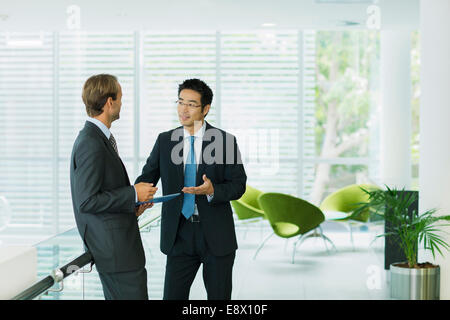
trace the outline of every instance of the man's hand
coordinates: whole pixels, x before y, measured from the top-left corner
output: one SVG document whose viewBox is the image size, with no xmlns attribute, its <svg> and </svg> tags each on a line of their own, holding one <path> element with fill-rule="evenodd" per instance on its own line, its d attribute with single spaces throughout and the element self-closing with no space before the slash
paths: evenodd
<svg viewBox="0 0 450 320">
<path fill-rule="evenodd" d="M 135 208 L 136 217 L 138 217 L 143 214 L 146 209 L 153 207 L 154 204 L 152 203 L 147 203 L 140 205 L 141 206 Z"/>
<path fill-rule="evenodd" d="M 153 195 L 155 194 L 158 189 L 157 187 L 153 187 L 153 183 L 146 183 L 142 182 L 134 185 L 135 186 L 139 202 L 144 202 L 153 199 Z"/>
<path fill-rule="evenodd" d="M 204 183 L 201 185 L 197 187 L 184 187 L 181 191 L 185 193 L 187 193 L 199 195 L 212 195 L 214 192 L 214 188 L 212 183 L 210 179 L 207 178 L 205 174 L 204 173 L 203 178 Z"/>
</svg>

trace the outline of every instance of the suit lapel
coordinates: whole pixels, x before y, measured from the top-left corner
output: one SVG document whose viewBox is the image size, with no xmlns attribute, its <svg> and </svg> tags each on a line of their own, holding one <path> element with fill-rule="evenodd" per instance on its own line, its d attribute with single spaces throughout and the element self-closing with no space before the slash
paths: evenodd
<svg viewBox="0 0 450 320">
<path fill-rule="evenodd" d="M 202 146 L 201 155 L 200 157 L 201 161 L 198 166 L 196 177 L 196 186 L 201 186 L 199 185 L 203 184 L 203 180 L 202 176 L 205 171 L 205 165 L 203 157 L 205 146 L 206 148 L 207 143 L 203 137 L 202 142 Z"/>
<path fill-rule="evenodd" d="M 114 157 L 118 160 L 121 161 L 121 160 L 119 156 L 115 151 L 110 141 L 109 141 L 101 130 L 101 129 L 96 126 L 96 125 L 89 121 L 86 121 L 85 127 L 91 129 L 91 131 L 95 132 L 102 140 L 103 142 L 106 146 L 109 151 L 112 155 Z"/>
<path fill-rule="evenodd" d="M 184 163 L 183 159 L 184 145 L 182 145 L 181 154 L 181 163 L 177 164 L 173 163 L 172 159 L 170 163 L 174 166 L 175 176 L 177 177 L 180 188 L 180 190 L 183 188 L 184 184 Z M 184 132 L 183 127 L 179 127 L 179 128 L 173 130 L 181 130 L 181 134 L 179 133 L 172 133 L 172 135 L 181 137 L 177 140 L 179 141 L 174 140 L 170 140 L 168 144 L 170 147 L 170 156 L 172 156 L 172 151 L 176 146 L 176 145 L 180 143 L 184 143 Z"/>
<path fill-rule="evenodd" d="M 211 129 L 212 127 L 209 123 L 205 121 L 206 124 L 205 133 L 203 136 L 202 141 L 201 155 L 200 157 L 201 161 L 199 165 L 198 166 L 196 177 L 196 186 L 203 184 L 203 179 L 202 177 L 205 171 L 206 164 L 204 162 L 204 156 L 203 158 L 205 147 L 211 142 L 206 140 L 205 139 L 207 130 Z"/>
<path fill-rule="evenodd" d="M 128 185 L 130 185 L 130 183 L 128 175 L 125 167 L 121 159 L 114 149 L 111 143 L 106 137 L 100 128 L 99 128 L 94 124 L 89 121 L 86 121 L 85 128 L 89 128 L 89 129 L 97 134 L 106 146 L 109 151 L 116 160 L 120 162 L 124 171 L 125 175 Z"/>
</svg>

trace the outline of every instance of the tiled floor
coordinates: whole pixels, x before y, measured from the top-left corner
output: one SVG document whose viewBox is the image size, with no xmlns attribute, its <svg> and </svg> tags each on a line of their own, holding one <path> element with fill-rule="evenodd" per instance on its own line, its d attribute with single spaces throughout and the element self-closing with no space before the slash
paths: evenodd
<svg viewBox="0 0 450 320">
<path fill-rule="evenodd" d="M 239 248 L 237 252 L 233 272 L 233 288 L 232 299 L 262 300 L 267 299 L 282 300 L 299 299 L 369 299 L 389 299 L 389 289 L 383 264 L 384 240 L 380 239 L 372 242 L 376 233 L 380 233 L 379 229 L 374 228 L 364 231 L 353 232 L 354 242 L 353 248 L 348 231 L 342 224 L 327 222 L 322 225 L 323 231 L 335 244 L 337 251 L 330 248 L 328 252 L 321 238 L 310 238 L 297 248 L 294 265 L 292 261 L 293 244 L 296 239 L 286 240 L 275 236 L 271 237 L 255 259 L 252 258 L 261 241 L 271 232 L 271 228 L 266 223 L 262 224 L 256 223 L 248 227 L 237 223 L 236 228 Z M 165 261 L 165 256 L 159 252 L 159 229 L 155 228 L 144 237 L 146 246 L 151 249 L 151 257 L 148 252 L 149 294 L 151 299 L 161 299 Z M 201 267 L 191 289 L 190 299 L 206 299 L 206 292 L 203 284 Z"/>
</svg>

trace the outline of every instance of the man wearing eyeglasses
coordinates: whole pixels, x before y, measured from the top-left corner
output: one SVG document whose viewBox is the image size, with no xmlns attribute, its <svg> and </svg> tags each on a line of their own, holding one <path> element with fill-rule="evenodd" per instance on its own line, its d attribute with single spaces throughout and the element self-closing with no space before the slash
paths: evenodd
<svg viewBox="0 0 450 320">
<path fill-rule="evenodd" d="M 167 257 L 163 300 L 188 300 L 192 283 L 201 264 L 203 265 L 203 277 L 208 299 L 231 300 L 232 284 L 232 272 L 237 244 L 230 201 L 238 199 L 245 193 L 247 179 L 235 137 L 210 125 L 205 119 L 211 107 L 213 93 L 207 84 L 198 79 L 189 79 L 179 85 L 176 106 L 181 127 L 160 134 L 136 183 L 144 182 L 156 184 L 161 179 L 164 195 L 182 192 L 182 196 L 170 201 L 163 203 L 161 223 L 161 250 Z"/>
</svg>

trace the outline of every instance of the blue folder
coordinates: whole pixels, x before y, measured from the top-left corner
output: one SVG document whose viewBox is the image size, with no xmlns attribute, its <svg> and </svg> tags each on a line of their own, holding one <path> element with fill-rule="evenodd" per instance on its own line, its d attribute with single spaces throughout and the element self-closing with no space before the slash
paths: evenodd
<svg viewBox="0 0 450 320">
<path fill-rule="evenodd" d="M 159 197 L 155 198 L 154 198 L 151 200 L 143 202 L 138 202 L 136 203 L 136 207 L 146 203 L 156 203 L 169 201 L 179 196 L 182 193 L 174 193 L 176 194 L 172 194 Z"/>
</svg>

